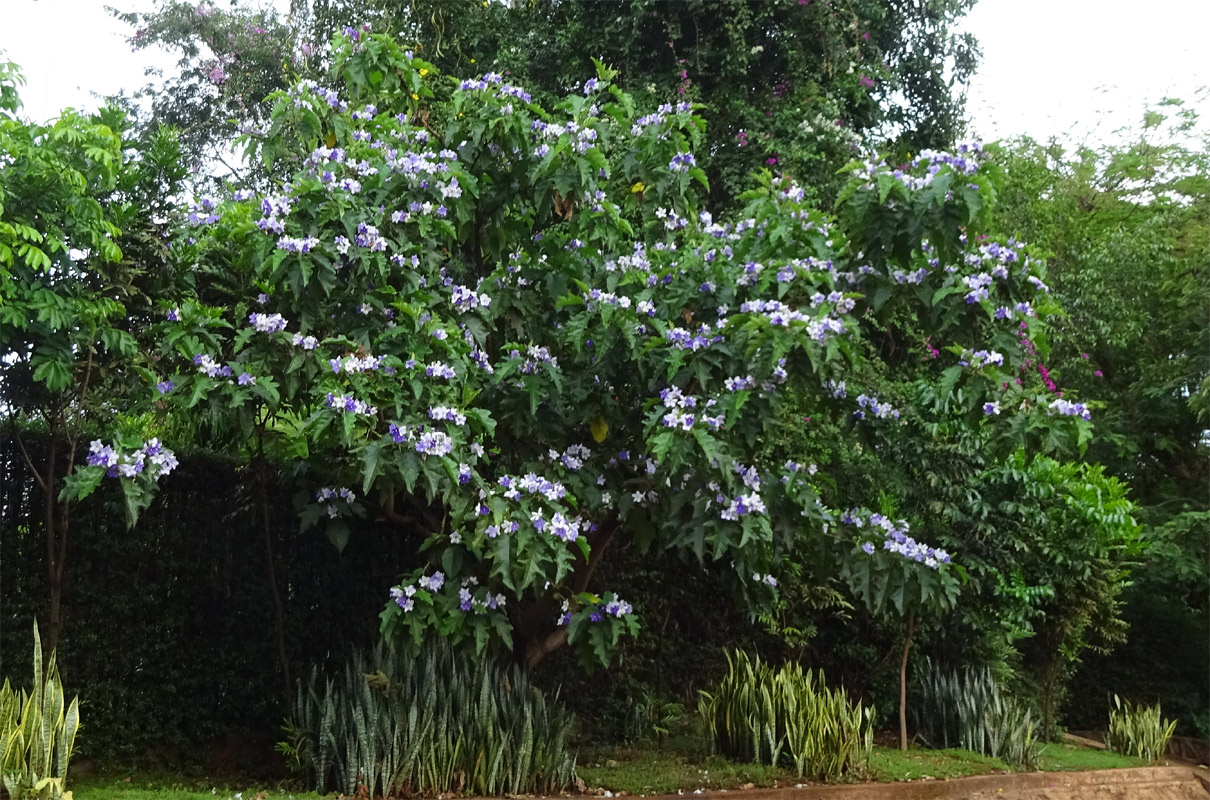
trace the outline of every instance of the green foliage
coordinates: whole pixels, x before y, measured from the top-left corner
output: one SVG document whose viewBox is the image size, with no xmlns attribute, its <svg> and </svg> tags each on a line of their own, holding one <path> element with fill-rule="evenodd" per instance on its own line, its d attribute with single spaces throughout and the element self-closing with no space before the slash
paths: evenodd
<svg viewBox="0 0 1210 800">
<path fill-rule="evenodd" d="M 956 593 L 952 575 L 934 559 L 900 570 L 881 549 L 868 560 L 853 532 L 832 530 L 812 475 L 770 458 L 764 444 L 785 398 L 800 394 L 836 425 L 861 425 L 865 441 L 897 439 L 918 416 L 865 415 L 826 383 L 880 373 L 893 399 L 923 403 L 955 428 L 976 426 L 1014 444 L 1078 439 L 1087 422 L 1045 412 L 1032 385 L 1007 390 L 997 370 L 943 374 L 927 396 L 866 342 L 879 340 L 886 309 L 973 350 L 988 338 L 1015 363 L 1027 358 L 996 304 L 1026 304 L 1029 329 L 1043 337 L 1047 307 L 1034 261 L 1008 271 L 987 297 L 970 298 L 959 274 L 925 265 L 964 265 L 974 254 L 959 229 L 984 224 L 991 191 L 975 157 L 926 156 L 907 175 L 875 162 L 854 168 L 837 223 L 808 206 L 802 186 L 763 173 L 740 216 L 717 221 L 703 209 L 708 183 L 691 156 L 704 145 L 704 123 L 690 102 L 639 118 L 635 99 L 610 83 L 616 72 L 601 65 L 590 89 L 547 107 L 497 77 L 455 83 L 389 37 L 356 32 L 333 40 L 328 87 L 306 82 L 276 96 L 268 128 L 246 138 L 250 153 L 273 171 L 294 173 L 259 202 L 243 193 L 196 214 L 198 292 L 157 329 L 156 371 L 177 387 L 156 406 L 165 417 L 189 420 L 209 446 L 266 459 L 299 478 L 299 517 L 343 547 L 366 518 L 379 517 L 419 532 L 428 567 L 404 576 L 381 617 L 385 636 L 417 646 L 432 632 L 477 647 L 525 645 L 530 663 L 566 640 L 586 660 L 606 664 L 621 639 L 639 630 L 632 604 L 587 586 L 611 538 L 631 534 L 642 549 L 659 548 L 733 565 L 739 588 L 751 601 L 772 596 L 778 560 L 805 538 L 868 575 L 872 598 L 901 612 Z M 980 401 L 1005 395 L 1020 415 L 987 421 Z M 548 493 L 506 487 L 528 473 L 551 483 Z M 334 486 L 345 490 L 335 505 L 323 500 Z"/>
<path fill-rule="evenodd" d="M 864 770 L 868 765 L 873 743 L 873 708 L 851 701 L 843 689 L 829 690 L 822 674 L 804 670 L 797 664 L 784 664 L 778 671 L 741 651 L 729 655 L 729 671 L 713 692 L 700 692 L 699 713 L 706 722 L 715 749 L 733 759 L 775 765 L 793 766 L 799 776 L 828 780 Z"/>
<path fill-rule="evenodd" d="M 575 780 L 575 759 L 567 748 L 572 719 L 556 697 L 548 698 L 531 685 L 522 670 L 485 659 L 475 663 L 448 646 L 438 645 L 424 651 L 418 658 L 401 658 L 380 645 L 371 656 L 354 654 L 340 676 L 322 680 L 317 669 L 299 692 L 287 739 L 279 748 L 302 766 L 306 782 L 318 791 L 338 790 L 351 796 L 363 784 L 372 795 L 401 791 L 425 795 L 466 792 L 477 796 L 550 793 L 566 788 Z"/>
<path fill-rule="evenodd" d="M 54 651 L 44 663 L 40 637 L 36 623 L 33 629 L 33 681 L 30 690 L 15 691 L 7 678 L 0 690 L 0 780 L 7 795 L 13 800 L 44 798 L 51 800 L 71 800 L 72 792 L 65 790 L 68 768 L 80 722 L 78 697 L 67 705 Z"/>
<path fill-rule="evenodd" d="M 643 687 L 634 699 L 628 721 L 628 732 L 631 740 L 643 740 L 655 735 L 661 742 L 669 734 L 673 726 L 680 722 L 684 714 L 685 708 L 683 704 L 663 697 L 648 687 Z"/>
<path fill-rule="evenodd" d="M 989 668 L 946 671 L 930 663 L 917 679 L 918 689 L 917 701 L 911 708 L 919 736 L 933 748 L 959 747 L 1029 769 L 1037 767 L 1040 743 L 1034 715 L 1025 702 L 1001 692 L 998 683 Z"/>
<path fill-rule="evenodd" d="M 1010 771 L 1010 767 L 1003 760 L 965 750 L 954 748 L 939 750 L 893 750 L 877 747 L 871 757 L 870 770 L 871 777 L 878 781 L 903 781 L 941 779 Z"/>
<path fill-rule="evenodd" d="M 1162 718 L 1159 704 L 1149 706 L 1123 701 L 1115 693 L 1114 698 L 1114 708 L 1110 709 L 1108 726 L 1105 736 L 1105 743 L 1116 753 L 1138 757 L 1150 762 L 1158 761 L 1164 757 L 1167 744 L 1178 723 Z"/>
</svg>

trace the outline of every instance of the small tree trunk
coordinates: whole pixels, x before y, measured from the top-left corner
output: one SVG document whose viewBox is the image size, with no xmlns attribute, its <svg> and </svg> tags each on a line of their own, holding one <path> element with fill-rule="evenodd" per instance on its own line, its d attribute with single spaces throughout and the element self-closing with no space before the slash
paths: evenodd
<svg viewBox="0 0 1210 800">
<path fill-rule="evenodd" d="M 283 681 L 283 708 L 287 714 L 291 706 L 293 686 L 285 635 L 284 607 L 276 576 L 275 562 L 267 500 L 265 466 L 262 462 L 257 469 L 258 499 L 261 507 L 262 525 L 267 571 L 267 578 L 271 591 L 274 609 L 274 627 L 276 648 Z"/>
<path fill-rule="evenodd" d="M 60 531 L 58 524 L 58 506 L 54 492 L 55 488 L 58 460 L 58 453 L 53 432 L 49 437 L 43 489 L 44 495 L 44 541 L 45 545 L 49 612 L 46 629 L 46 649 L 52 652 L 57 648 L 62 630 L 61 604 L 62 594 L 62 568 L 60 556 L 60 537 L 65 535 L 65 531 Z"/>
<path fill-rule="evenodd" d="M 908 742 L 906 716 L 906 683 L 907 667 L 912 637 L 916 626 L 914 615 L 909 615 L 907 619 L 906 635 L 902 654 L 899 685 L 899 716 L 900 738 L 900 749 L 904 751 L 908 750 Z"/>
<path fill-rule="evenodd" d="M 518 648 L 515 652 L 520 662 L 529 670 L 535 669 L 549 656 L 566 644 L 568 640 L 568 629 L 564 627 L 551 627 L 559 609 L 552 597 L 546 597 L 539 600 L 513 618 L 514 628 L 514 646 Z M 573 573 L 570 589 L 577 594 L 586 591 L 592 577 L 606 551 L 618 532 L 620 524 L 615 517 L 603 522 L 598 531 L 589 538 L 591 548 L 589 560 L 579 563 Z"/>
</svg>

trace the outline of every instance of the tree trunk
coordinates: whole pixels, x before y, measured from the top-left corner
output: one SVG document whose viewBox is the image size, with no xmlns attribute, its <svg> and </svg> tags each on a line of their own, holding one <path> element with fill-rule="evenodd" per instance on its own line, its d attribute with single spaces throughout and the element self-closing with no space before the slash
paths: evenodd
<svg viewBox="0 0 1210 800">
<path fill-rule="evenodd" d="M 265 465 L 261 463 L 257 468 L 258 498 L 262 515 L 262 525 L 267 571 L 267 578 L 271 591 L 274 609 L 275 643 L 283 681 L 283 708 L 287 714 L 291 706 L 293 688 L 285 635 L 284 607 L 276 578 L 275 562 L 267 500 Z"/>
<path fill-rule="evenodd" d="M 907 667 L 912 637 L 916 626 L 914 615 L 909 615 L 907 619 L 906 635 L 902 655 L 899 682 L 899 716 L 900 738 L 900 749 L 904 751 L 908 750 L 908 742 L 906 716 L 906 685 Z"/>
<path fill-rule="evenodd" d="M 514 619 L 514 639 L 518 647 L 519 660 L 529 670 L 535 669 L 550 655 L 568 642 L 568 630 L 565 626 L 552 628 L 551 624 L 559 610 L 552 598 L 543 598 L 532 605 Z M 586 591 L 592 576 L 620 527 L 620 523 L 614 516 L 601 524 L 597 532 L 589 539 L 591 547 L 589 559 L 578 564 L 572 576 L 571 589 L 576 594 Z"/>
<path fill-rule="evenodd" d="M 44 498 L 43 514 L 49 608 L 49 614 L 46 627 L 45 646 L 52 652 L 58 647 L 62 629 L 62 562 L 60 555 L 66 536 L 66 531 L 59 531 L 59 510 L 55 495 L 58 452 L 53 432 L 48 439 L 45 473 L 42 483 Z"/>
</svg>

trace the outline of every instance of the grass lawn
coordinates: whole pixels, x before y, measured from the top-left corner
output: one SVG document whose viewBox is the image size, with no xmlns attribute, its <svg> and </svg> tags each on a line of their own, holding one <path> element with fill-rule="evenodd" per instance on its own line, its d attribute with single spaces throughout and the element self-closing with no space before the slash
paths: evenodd
<svg viewBox="0 0 1210 800">
<path fill-rule="evenodd" d="M 710 753 L 702 740 L 686 734 L 671 738 L 661 744 L 649 743 L 611 748 L 598 748 L 579 752 L 577 772 L 588 788 L 638 795 L 689 793 L 697 790 L 784 786 L 803 783 L 793 771 L 769 766 L 735 763 Z M 158 775 L 137 774 L 131 777 L 89 776 L 70 781 L 75 800 L 320 800 L 320 795 L 288 789 L 257 787 L 233 787 L 220 783 L 168 774 Z M 892 748 L 876 747 L 870 763 L 870 779 L 882 782 L 950 778 L 1012 771 L 1004 762 L 964 750 L 912 750 L 904 752 Z M 1072 771 L 1147 766 L 1141 759 L 1054 742 L 1043 746 L 1038 766 L 1044 771 Z"/>
<path fill-rule="evenodd" d="M 198 779 L 193 780 L 171 775 L 159 776 L 135 775 L 130 777 L 92 776 L 69 780 L 69 787 L 73 795 L 73 800 L 320 800 L 318 794 L 267 788 L 233 788 L 223 784 Z"/>
<path fill-rule="evenodd" d="M 581 751 L 576 770 L 590 790 L 598 788 L 635 795 L 689 793 L 697 789 L 732 789 L 746 787 L 793 786 L 803 782 L 793 771 L 761 765 L 733 763 L 719 756 L 711 755 L 703 742 L 695 737 L 684 735 L 671 738 L 659 745 L 652 743 Z M 894 748 L 875 747 L 870 766 L 870 779 L 882 782 L 952 778 L 1015 771 L 1002 761 L 960 749 L 934 750 L 915 749 L 904 752 Z M 1041 749 L 1039 768 L 1046 771 L 1073 771 L 1145 766 L 1146 762 L 1139 759 L 1065 744 L 1046 744 Z"/>
<path fill-rule="evenodd" d="M 1012 771 L 1003 761 L 961 749 L 931 750 L 915 749 L 904 752 L 896 748 L 875 747 L 870 766 L 872 780 L 884 782 L 938 778 L 960 777 Z"/>
<path fill-rule="evenodd" d="M 1046 771 L 1077 771 L 1149 766 L 1149 762 L 1139 758 L 1117 754 L 1106 750 L 1099 750 L 1063 743 L 1047 743 L 1042 746 L 1039 761 L 1039 769 Z"/>
<path fill-rule="evenodd" d="M 581 754 L 577 767 L 578 774 L 588 787 L 639 795 L 673 794 L 680 790 L 732 789 L 746 787 L 793 786 L 804 782 L 794 771 L 760 765 L 735 763 L 710 753 L 703 743 L 689 736 L 672 738 L 658 747 L 651 744 L 596 750 Z M 888 782 L 932 778 L 955 777 L 1012 771 L 1001 761 L 958 749 L 940 751 L 914 750 L 904 753 L 894 749 L 876 747 L 869 767 L 872 780 Z"/>
</svg>

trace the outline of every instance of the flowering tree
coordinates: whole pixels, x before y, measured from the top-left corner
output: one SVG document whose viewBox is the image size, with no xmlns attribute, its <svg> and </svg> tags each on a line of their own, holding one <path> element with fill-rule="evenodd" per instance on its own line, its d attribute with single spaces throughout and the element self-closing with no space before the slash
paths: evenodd
<svg viewBox="0 0 1210 800">
<path fill-rule="evenodd" d="M 277 97 L 270 123 L 248 139 L 251 154 L 293 177 L 265 197 L 202 198 L 177 256 L 196 262 L 199 291 L 165 305 L 156 378 L 163 411 L 261 432 L 266 450 L 306 486 L 299 504 L 303 527 L 320 526 L 340 547 L 365 516 L 392 521 L 430 560 L 391 589 L 382 618 L 384 634 L 414 642 L 430 632 L 486 646 L 495 639 L 516 648 L 532 666 L 565 643 L 604 663 L 621 636 L 637 632 L 637 610 L 609 591 L 593 591 L 591 576 L 619 537 L 733 565 L 738 590 L 754 599 L 776 591 L 779 559 L 805 542 L 833 550 L 851 569 L 947 571 L 950 555 L 913 539 L 907 522 L 824 506 L 811 462 L 772 460 L 767 444 L 787 396 L 857 429 L 871 448 L 883 437 L 922 435 L 931 424 L 977 427 L 1012 449 L 1042 437 L 1076 440 L 1088 432 L 1082 405 L 1047 406 L 1041 387 L 1014 383 L 1012 369 L 1027 357 L 1017 326 L 1044 348 L 1045 286 L 1040 268 L 1016 244 L 976 243 L 991 196 L 975 149 L 957 155 L 925 153 L 903 171 L 872 163 L 855 168 L 838 222 L 803 204 L 804 191 L 786 178 L 763 177 L 736 218 L 716 221 L 701 204 L 706 182 L 694 156 L 703 125 L 690 104 L 667 105 L 641 118 L 606 68 L 550 111 L 495 73 L 457 83 L 448 101 L 435 101 L 436 68 L 386 38 L 351 29 L 333 43 L 333 88 L 305 81 Z M 877 343 L 911 329 L 949 347 L 947 356 L 902 378 Z"/>
</svg>

